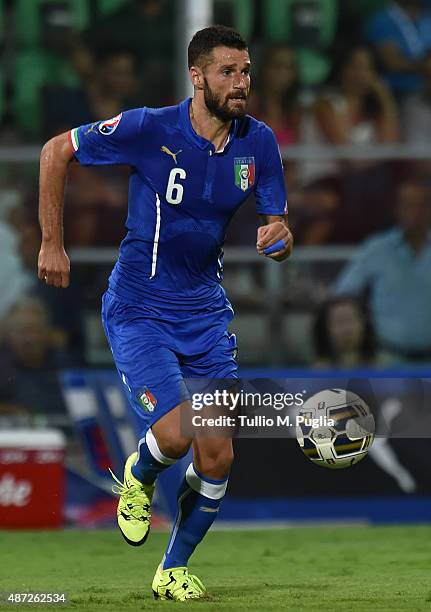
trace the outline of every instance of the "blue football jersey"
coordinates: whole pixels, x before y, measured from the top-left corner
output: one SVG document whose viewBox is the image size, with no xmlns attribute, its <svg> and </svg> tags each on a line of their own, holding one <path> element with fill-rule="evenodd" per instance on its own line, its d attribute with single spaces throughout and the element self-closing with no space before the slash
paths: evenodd
<svg viewBox="0 0 431 612">
<path fill-rule="evenodd" d="M 127 234 L 120 246 L 119 258 L 109 279 L 110 290 L 129 303 L 153 304 L 159 308 L 194 311 L 218 306 L 226 299 L 221 285 L 223 246 L 226 230 L 232 216 L 253 191 L 255 195 L 258 214 L 283 215 L 286 211 L 286 192 L 280 153 L 272 131 L 269 127 L 249 116 L 233 121 L 228 140 L 222 151 L 215 151 L 214 145 L 194 132 L 189 115 L 190 98 L 178 105 L 159 109 L 141 108 L 127 111 L 109 120 L 83 126 L 70 131 L 76 159 L 83 165 L 126 164 L 132 167 L 129 188 L 129 205 L 126 225 Z"/>
</svg>

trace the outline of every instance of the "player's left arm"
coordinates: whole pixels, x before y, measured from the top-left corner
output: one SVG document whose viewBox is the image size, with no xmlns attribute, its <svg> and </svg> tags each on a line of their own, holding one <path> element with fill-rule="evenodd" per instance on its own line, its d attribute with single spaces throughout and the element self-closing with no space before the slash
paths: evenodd
<svg viewBox="0 0 431 612">
<path fill-rule="evenodd" d="M 289 257 L 293 248 L 293 236 L 289 228 L 287 215 L 260 215 L 260 219 L 262 224 L 257 231 L 257 242 L 256 247 L 259 254 L 279 262 L 283 261 Z"/>
<path fill-rule="evenodd" d="M 293 242 L 293 237 L 288 225 L 287 206 L 287 197 L 283 165 L 279 149 L 273 131 L 266 125 L 261 134 L 261 154 L 263 161 L 261 170 L 255 187 L 256 205 L 261 224 L 257 231 L 257 238 L 256 247 L 259 254 L 280 262 L 288 258 L 292 252 Z"/>
</svg>

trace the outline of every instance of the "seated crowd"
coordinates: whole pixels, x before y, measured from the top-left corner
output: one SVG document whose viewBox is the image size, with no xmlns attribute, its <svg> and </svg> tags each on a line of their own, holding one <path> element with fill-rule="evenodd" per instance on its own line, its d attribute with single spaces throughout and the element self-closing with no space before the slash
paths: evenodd
<svg viewBox="0 0 431 612">
<path fill-rule="evenodd" d="M 344 270 L 330 292 L 329 301 L 317 309 L 313 340 L 315 366 L 352 367 L 431 361 L 431 341 L 420 330 L 431 329 L 431 293 L 428 278 L 430 208 L 429 159 L 393 160 L 367 155 L 371 146 L 396 144 L 427 145 L 431 139 L 431 0 L 315 0 L 307 3 L 273 0 L 263 3 L 214 1 L 215 18 L 241 30 L 249 38 L 254 68 L 249 113 L 272 126 L 281 149 L 289 192 L 289 219 L 297 245 L 359 245 L 359 257 Z M 6 16 L 15 29 L 15 47 L 10 50 L 17 70 L 0 72 L 0 117 L 3 127 L 0 144 L 37 143 L 80 124 L 107 119 L 130 107 L 175 104 L 175 16 L 168 0 L 110 0 L 91 2 L 36 0 L 29 15 L 24 2 L 17 0 Z M 11 174 L 0 190 L 0 231 L 4 281 L 0 304 L 0 349 L 11 373 L 19 362 L 13 337 L 14 321 L 35 303 L 54 343 L 39 349 L 48 355 L 46 364 L 61 362 L 54 356 L 64 352 L 82 362 L 84 324 L 77 306 L 81 289 L 72 286 L 66 299 L 47 287 L 43 293 L 34 273 L 39 243 L 34 174 L 28 171 L 25 187 Z M 125 232 L 128 168 L 93 169 L 73 164 L 65 209 L 66 247 L 117 246 Z M 250 214 L 234 221 L 228 244 L 248 245 Z M 340 157 L 318 153 L 330 145 L 353 146 L 357 155 Z M 32 355 L 23 369 L 31 372 L 37 359 Z M 7 208 L 11 192 L 19 199 L 18 205 Z M 305 145 L 304 154 L 288 147 Z"/>
</svg>

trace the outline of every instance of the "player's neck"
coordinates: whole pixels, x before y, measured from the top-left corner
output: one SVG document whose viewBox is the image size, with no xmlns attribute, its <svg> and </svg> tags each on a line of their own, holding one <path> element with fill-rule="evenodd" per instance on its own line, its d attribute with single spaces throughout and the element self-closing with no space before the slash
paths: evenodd
<svg viewBox="0 0 431 612">
<path fill-rule="evenodd" d="M 231 120 L 224 122 L 210 113 L 205 104 L 200 103 L 196 98 L 193 98 L 190 107 L 190 118 L 193 128 L 197 134 L 211 142 L 215 147 L 216 151 L 222 149 L 228 137 L 230 130 L 232 121 Z"/>
</svg>

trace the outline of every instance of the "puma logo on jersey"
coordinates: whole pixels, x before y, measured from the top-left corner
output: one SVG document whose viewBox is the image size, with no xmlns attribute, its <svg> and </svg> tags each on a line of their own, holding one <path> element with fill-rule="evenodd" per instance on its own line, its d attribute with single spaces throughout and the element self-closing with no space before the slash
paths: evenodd
<svg viewBox="0 0 431 612">
<path fill-rule="evenodd" d="M 163 145 L 160 150 L 173 158 L 175 162 L 176 165 L 177 163 L 177 156 L 183 151 L 181 150 L 180 150 L 175 153 L 174 153 L 167 147 Z"/>
<path fill-rule="evenodd" d="M 84 132 L 84 135 L 87 135 L 92 132 L 95 131 L 96 126 L 97 128 L 97 123 L 92 123 L 90 127 Z"/>
</svg>

